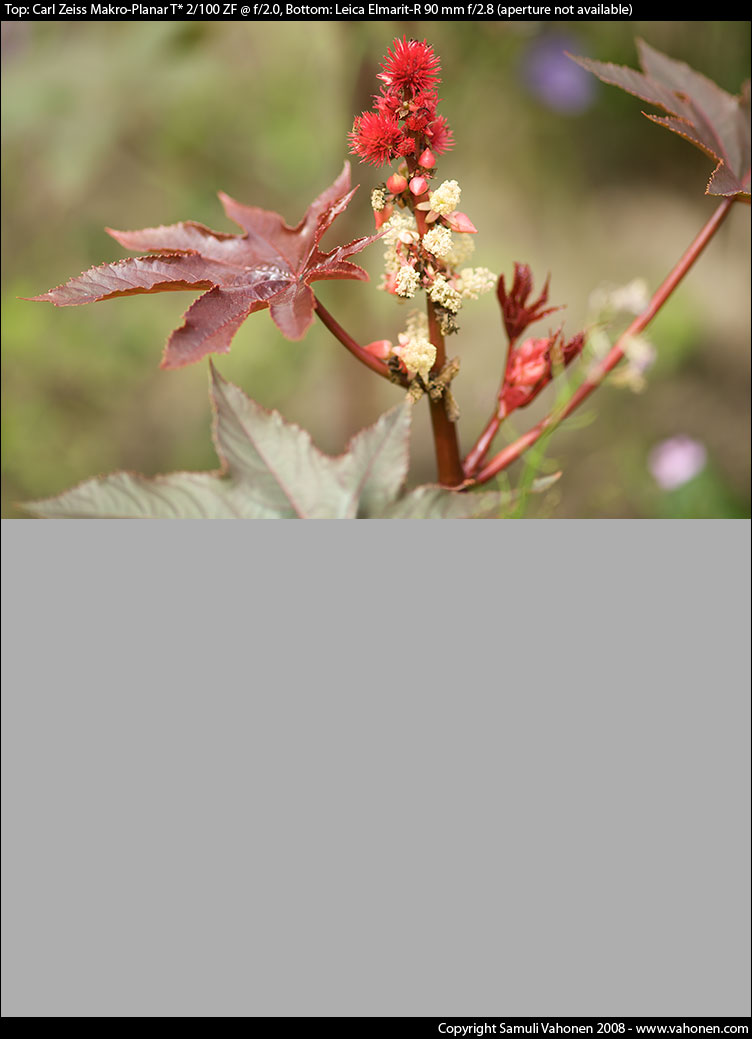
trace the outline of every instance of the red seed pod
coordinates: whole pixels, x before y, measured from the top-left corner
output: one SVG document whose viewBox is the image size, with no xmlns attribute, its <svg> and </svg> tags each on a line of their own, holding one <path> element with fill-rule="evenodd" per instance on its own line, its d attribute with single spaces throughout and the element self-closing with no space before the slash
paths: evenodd
<svg viewBox="0 0 752 1039">
<path fill-rule="evenodd" d="M 407 181 L 405 177 L 398 173 L 394 173 L 387 179 L 386 184 L 388 190 L 394 195 L 398 195 L 404 192 L 407 187 Z"/>
<path fill-rule="evenodd" d="M 409 185 L 410 190 L 413 195 L 418 196 L 422 195 L 428 189 L 428 183 L 425 177 L 421 176 L 415 176 L 410 180 Z"/>
<path fill-rule="evenodd" d="M 421 154 L 418 160 L 420 166 L 427 169 L 431 169 L 435 166 L 436 160 L 434 155 L 430 149 L 426 148 Z"/>
</svg>

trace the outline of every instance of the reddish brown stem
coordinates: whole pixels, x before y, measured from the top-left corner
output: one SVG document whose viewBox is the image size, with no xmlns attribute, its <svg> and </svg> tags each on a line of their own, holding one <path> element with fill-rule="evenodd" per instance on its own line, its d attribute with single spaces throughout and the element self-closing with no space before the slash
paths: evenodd
<svg viewBox="0 0 752 1039">
<path fill-rule="evenodd" d="M 447 415 L 444 397 L 436 401 L 429 399 L 430 411 L 434 441 L 439 483 L 447 487 L 458 487 L 465 481 L 460 454 L 456 425 Z M 436 360 L 431 372 L 438 373 L 444 366 L 446 359 L 444 339 L 439 326 L 432 301 L 427 298 L 427 311 L 430 342 L 436 347 Z"/>
<path fill-rule="evenodd" d="M 322 304 L 319 299 L 315 297 L 315 306 L 316 314 L 333 335 L 362 363 L 378 374 L 390 381 L 394 381 L 392 372 L 383 361 L 375 357 L 358 344 L 339 324 Z"/>
<path fill-rule="evenodd" d="M 496 409 L 473 447 L 466 457 L 464 464 L 464 472 L 467 477 L 472 476 L 473 472 L 479 467 L 488 452 L 504 418 L 506 417 L 506 413 L 500 400 L 498 399 Z"/>
<path fill-rule="evenodd" d="M 618 339 L 606 357 L 594 367 L 574 394 L 561 409 L 548 415 L 530 430 L 500 452 L 480 471 L 473 482 L 477 485 L 488 481 L 506 468 L 539 439 L 542 434 L 557 425 L 572 413 L 601 383 L 606 376 L 624 356 L 626 344 L 649 324 L 696 261 L 722 224 L 733 206 L 734 198 L 727 198 L 720 205 L 653 296 L 647 309 L 634 320 Z"/>
<path fill-rule="evenodd" d="M 447 487 L 459 487 L 465 479 L 460 452 L 456 426 L 447 416 L 444 398 L 437 401 L 429 400 L 429 404 L 437 465 L 439 483 Z M 429 340 L 436 349 L 436 359 L 432 369 L 432 375 L 440 372 L 446 361 L 444 338 L 439 326 L 432 301 L 426 298 L 429 333 Z M 429 192 L 425 191 L 420 197 L 410 197 L 410 204 L 415 217 L 419 235 L 422 239 L 427 230 L 426 213 L 416 208 L 418 203 L 429 200 Z M 408 170 L 410 174 L 416 169 L 415 161 L 408 158 Z"/>
<path fill-rule="evenodd" d="M 477 469 L 479 469 L 490 448 L 494 438 L 507 414 L 505 406 L 502 399 L 505 386 L 508 368 L 516 342 L 517 336 L 509 339 L 503 374 L 497 396 L 497 401 L 495 410 L 475 444 L 467 456 L 463 464 L 463 468 L 466 478 L 470 478 Z"/>
</svg>

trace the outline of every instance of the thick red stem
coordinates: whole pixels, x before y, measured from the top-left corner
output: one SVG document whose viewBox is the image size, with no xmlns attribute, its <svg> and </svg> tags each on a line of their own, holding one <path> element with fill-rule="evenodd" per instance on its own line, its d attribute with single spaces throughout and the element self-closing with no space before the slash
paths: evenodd
<svg viewBox="0 0 752 1039">
<path fill-rule="evenodd" d="M 456 425 L 447 415 L 444 398 L 435 401 L 429 398 L 430 411 L 434 441 L 439 483 L 447 487 L 458 487 L 465 481 L 460 454 Z M 431 300 L 427 298 L 427 311 L 430 342 L 436 347 L 436 361 L 432 370 L 433 374 L 440 372 L 446 361 L 444 341 Z"/>
<path fill-rule="evenodd" d="M 437 401 L 429 400 L 430 411 L 439 483 L 447 487 L 460 487 L 465 479 L 460 452 L 456 424 L 449 419 L 443 398 Z M 432 301 L 428 297 L 426 301 L 429 332 L 429 340 L 436 349 L 436 359 L 432 369 L 432 374 L 438 374 L 442 369 L 446 361 L 444 338 L 439 326 Z M 415 208 L 417 204 L 429 200 L 429 191 L 416 198 L 411 197 L 411 207 L 414 213 L 419 234 L 422 240 L 427 228 L 425 211 Z M 411 175 L 416 167 L 415 160 L 408 158 L 408 171 Z"/>
<path fill-rule="evenodd" d="M 339 324 L 317 298 L 315 298 L 315 306 L 316 314 L 333 335 L 362 363 L 378 374 L 390 381 L 394 381 L 392 372 L 384 362 L 371 354 L 358 344 Z"/>
<path fill-rule="evenodd" d="M 585 380 L 565 405 L 558 411 L 550 414 L 530 430 L 500 452 L 479 472 L 473 483 L 477 485 L 488 481 L 506 468 L 539 439 L 542 434 L 557 425 L 572 413 L 601 383 L 606 376 L 624 356 L 626 344 L 649 324 L 696 261 L 722 224 L 733 206 L 734 198 L 727 198 L 720 205 L 653 296 L 647 309 L 633 321 L 618 339 L 607 356 L 592 369 Z"/>
</svg>

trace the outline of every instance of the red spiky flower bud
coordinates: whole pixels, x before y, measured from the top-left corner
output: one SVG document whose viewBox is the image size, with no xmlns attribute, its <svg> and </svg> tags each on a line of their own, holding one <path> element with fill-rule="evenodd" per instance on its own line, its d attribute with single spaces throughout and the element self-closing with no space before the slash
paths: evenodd
<svg viewBox="0 0 752 1039">
<path fill-rule="evenodd" d="M 505 415 L 518 408 L 527 406 L 555 376 L 560 369 L 565 367 L 581 353 L 584 345 L 584 333 L 580 332 L 568 341 L 564 342 L 560 330 L 547 337 L 526 339 L 518 346 L 512 346 L 508 357 L 504 383 L 500 397 L 501 404 Z"/>
<path fill-rule="evenodd" d="M 376 166 L 388 164 L 391 160 L 403 136 L 397 119 L 391 115 L 379 112 L 366 112 L 356 118 L 349 136 L 351 151 L 356 154 L 364 161 Z"/>
<path fill-rule="evenodd" d="M 548 298 L 549 279 L 547 278 L 542 291 L 537 300 L 531 303 L 527 302 L 533 284 L 531 271 L 528 265 L 515 262 L 513 283 L 511 289 L 507 291 L 503 273 L 499 278 L 497 294 L 501 307 L 504 324 L 510 342 L 514 342 L 530 324 L 562 307 L 545 308 Z"/>
<path fill-rule="evenodd" d="M 434 154 L 441 154 L 453 147 L 454 143 L 453 134 L 444 116 L 439 116 L 425 130 L 426 135 L 429 140 L 430 146 Z"/>
<path fill-rule="evenodd" d="M 394 41 L 381 65 L 383 71 L 378 76 L 386 85 L 389 90 L 402 91 L 410 95 L 430 91 L 439 81 L 440 63 L 432 48 L 425 40 L 421 42 L 404 37 Z"/>
</svg>

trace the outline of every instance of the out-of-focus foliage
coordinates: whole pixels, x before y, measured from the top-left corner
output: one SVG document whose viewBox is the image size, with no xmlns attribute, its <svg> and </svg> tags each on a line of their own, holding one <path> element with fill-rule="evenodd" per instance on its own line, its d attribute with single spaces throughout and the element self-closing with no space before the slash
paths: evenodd
<svg viewBox="0 0 752 1039">
<path fill-rule="evenodd" d="M 634 35 L 736 91 L 750 68 L 747 23 L 720 22 L 472 23 L 382 22 L 232 23 L 3 23 L 3 515 L 20 515 L 13 502 L 49 496 L 98 473 L 130 468 L 147 474 L 214 467 L 202 364 L 175 372 L 158 371 L 153 362 L 184 308 L 174 293 L 62 310 L 19 301 L 113 256 L 104 227 L 153 226 L 192 218 L 215 227 L 219 189 L 298 222 L 310 198 L 341 169 L 353 116 L 369 105 L 374 65 L 398 33 L 429 39 L 443 60 L 442 107 L 454 128 L 458 146 L 440 160 L 439 176 L 457 179 L 479 232 L 474 262 L 510 274 L 515 259 L 556 277 L 557 297 L 568 301 L 565 330 L 572 334 L 586 322 L 590 292 L 602 283 L 623 284 L 639 276 L 655 287 L 712 211 L 713 201 L 702 196 L 707 159 L 638 117 L 633 98 L 597 84 L 590 93 L 562 72 L 561 51 L 634 65 Z M 577 516 L 746 515 L 748 506 L 749 212 L 740 206 L 647 334 L 659 356 L 642 395 L 606 386 L 592 398 L 583 420 L 573 421 L 547 442 L 543 469 L 562 468 L 565 475 L 546 497 L 530 499 L 529 515 Z M 309 428 L 318 447 L 334 455 L 356 432 L 398 401 L 400 392 L 362 369 L 317 322 L 302 342 L 290 342 L 258 314 L 244 324 L 219 370 L 262 404 Z M 454 387 L 460 405 L 463 448 L 468 449 L 485 421 L 498 391 L 504 344 L 497 304 L 490 296 L 463 309 L 460 336 L 449 341 L 450 354 L 461 353 L 463 370 Z M 405 312 L 378 290 L 382 251 L 377 243 L 361 254 L 375 284 L 321 283 L 320 296 L 348 331 L 361 341 L 397 337 Z M 646 465 L 655 443 L 682 433 L 706 445 L 709 464 L 694 480 L 670 493 L 658 488 Z M 341 242 L 373 231 L 369 194 L 377 178 L 372 168 L 354 165 L 353 180 L 363 186 L 338 224 Z M 412 482 L 431 482 L 435 477 L 427 413 L 414 430 Z M 522 417 L 518 432 L 539 418 L 552 398 L 548 389 Z"/>
<path fill-rule="evenodd" d="M 638 39 L 637 43 L 643 74 L 628 67 L 582 58 L 574 59 L 583 67 L 594 73 L 604 82 L 615 85 L 669 113 L 665 117 L 648 113 L 648 118 L 676 133 L 710 156 L 717 165 L 707 185 L 706 195 L 731 196 L 750 201 L 750 83 L 747 79 L 737 95 L 732 95 L 685 63 L 676 61 Z"/>
</svg>

